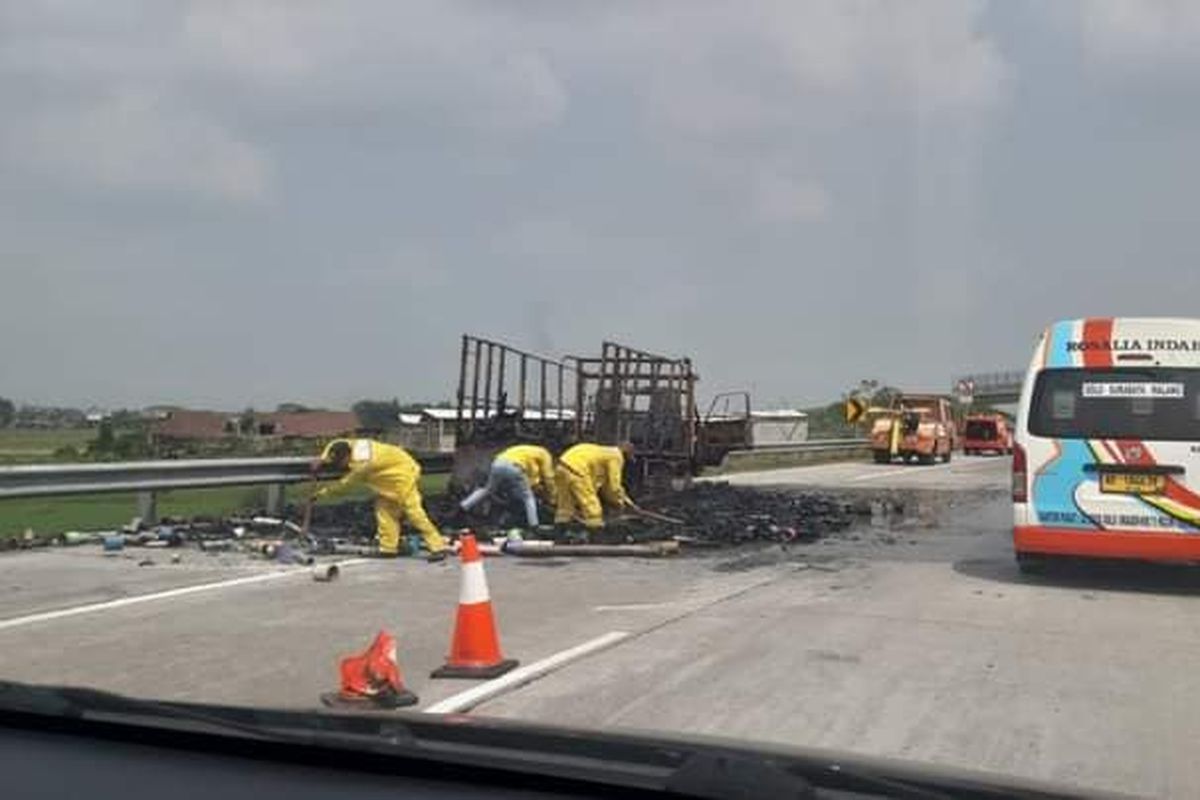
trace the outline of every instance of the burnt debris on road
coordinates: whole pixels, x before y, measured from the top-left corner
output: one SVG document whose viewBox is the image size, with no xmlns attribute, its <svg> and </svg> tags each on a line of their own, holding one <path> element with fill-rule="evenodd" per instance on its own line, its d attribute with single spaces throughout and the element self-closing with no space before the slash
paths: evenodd
<svg viewBox="0 0 1200 800">
<path fill-rule="evenodd" d="M 726 483 L 697 483 L 681 490 L 656 493 L 639 498 L 642 507 L 677 520 L 674 524 L 630 514 L 615 515 L 603 529 L 590 532 L 577 525 L 544 526 L 535 531 L 523 531 L 515 537 L 571 545 L 635 545 L 657 542 L 675 542 L 679 552 L 765 543 L 807 543 L 850 527 L 856 518 L 870 514 L 870 508 L 862 503 L 846 502 L 829 494 L 732 486 Z M 110 551 L 127 547 L 192 547 L 208 553 L 239 551 L 253 556 L 291 563 L 302 563 L 313 555 L 347 554 L 364 555 L 373 553 L 375 538 L 374 507 L 369 499 L 314 506 L 307 535 L 301 537 L 302 506 L 290 505 L 280 517 L 249 513 L 220 518 L 165 519 L 160 525 L 144 526 L 136 519 L 119 531 L 62 534 L 10 540 L 14 549 L 98 543 Z M 511 535 L 517 521 L 501 502 L 468 517 L 449 494 L 427 498 L 428 510 L 452 538 L 464 528 L 477 532 L 485 541 Z M 636 548 L 609 553 L 637 554 Z M 409 551 L 414 553 L 418 543 L 409 541 Z"/>
</svg>

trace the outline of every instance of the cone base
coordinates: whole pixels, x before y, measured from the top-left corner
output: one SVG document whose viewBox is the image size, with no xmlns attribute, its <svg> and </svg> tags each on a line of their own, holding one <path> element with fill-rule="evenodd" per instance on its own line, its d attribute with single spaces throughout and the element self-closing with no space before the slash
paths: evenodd
<svg viewBox="0 0 1200 800">
<path fill-rule="evenodd" d="M 397 693 L 391 693 L 374 696 L 364 696 L 346 695 L 339 692 L 331 692 L 323 693 L 320 697 L 322 703 L 329 708 L 353 710 L 391 710 L 416 705 L 419 701 L 419 697 L 410 691 L 405 691 Z"/>
<path fill-rule="evenodd" d="M 485 679 L 495 678 L 508 672 L 518 666 L 519 662 L 514 659 L 505 659 L 493 665 L 481 666 L 444 665 L 431 673 L 432 678 Z"/>
</svg>

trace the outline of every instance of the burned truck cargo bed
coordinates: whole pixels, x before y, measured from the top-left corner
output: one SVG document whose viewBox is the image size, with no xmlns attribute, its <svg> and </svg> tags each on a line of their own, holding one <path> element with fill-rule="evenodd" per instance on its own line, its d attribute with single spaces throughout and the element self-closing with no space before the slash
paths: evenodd
<svg viewBox="0 0 1200 800">
<path fill-rule="evenodd" d="M 727 451 L 749 447 L 751 440 L 749 396 L 745 392 L 732 393 L 745 399 L 739 410 L 716 417 L 711 410 L 703 419 L 697 409 L 696 390 L 699 377 L 690 358 L 663 356 L 610 341 L 602 341 L 599 356 L 572 355 L 557 359 L 527 352 L 500 342 L 464 335 L 461 344 L 455 430 L 455 454 L 451 490 L 463 492 L 485 480 L 488 464 L 499 450 L 516 443 L 540 444 L 556 455 L 575 443 L 588 442 L 612 445 L 627 441 L 633 445 L 636 457 L 627 464 L 626 484 L 634 486 L 667 486 L 674 480 L 693 476 L 706 466 L 717 464 Z"/>
</svg>

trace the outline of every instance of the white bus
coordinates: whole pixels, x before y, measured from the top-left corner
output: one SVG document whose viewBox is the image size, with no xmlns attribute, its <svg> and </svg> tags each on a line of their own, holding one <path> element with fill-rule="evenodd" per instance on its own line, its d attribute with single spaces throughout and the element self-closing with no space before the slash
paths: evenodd
<svg viewBox="0 0 1200 800">
<path fill-rule="evenodd" d="M 1042 333 L 1022 388 L 1013 457 L 1014 548 L 1019 566 L 1026 571 L 1040 568 L 1050 556 L 1063 555 L 1167 561 L 1200 561 L 1200 319 L 1091 318 L 1058 322 Z"/>
</svg>

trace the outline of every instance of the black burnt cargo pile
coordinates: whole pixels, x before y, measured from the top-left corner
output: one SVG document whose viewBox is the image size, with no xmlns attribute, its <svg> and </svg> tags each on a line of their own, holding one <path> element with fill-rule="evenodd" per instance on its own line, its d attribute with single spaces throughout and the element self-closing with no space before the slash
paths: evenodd
<svg viewBox="0 0 1200 800">
<path fill-rule="evenodd" d="M 642 507 L 683 521 L 681 525 L 666 524 L 608 510 L 608 523 L 604 529 L 585 533 L 580 525 L 544 526 L 536 532 L 522 531 L 523 537 L 600 544 L 613 544 L 668 540 L 677 540 L 685 547 L 715 548 L 760 543 L 806 543 L 850 527 L 860 510 L 851 504 L 820 493 L 764 489 L 705 482 L 681 490 L 636 497 Z M 314 506 L 310 530 L 313 539 L 366 544 L 373 540 L 375 528 L 373 504 L 368 500 Z M 520 526 L 523 514 L 494 502 L 486 514 L 467 517 L 458 509 L 456 500 L 448 496 L 425 497 L 427 512 L 447 535 L 467 526 L 486 538 L 504 533 L 508 528 Z M 300 519 L 303 508 L 288 508 L 288 518 Z M 553 520 L 553 509 L 541 508 L 545 521 Z M 415 533 L 410 525 L 404 524 L 405 534 Z"/>
<path fill-rule="evenodd" d="M 612 521 L 604 530 L 592 536 L 591 540 L 599 543 L 621 541 L 645 541 L 676 538 L 685 546 L 720 547 L 759 543 L 813 542 L 830 533 L 845 530 L 853 523 L 857 510 L 844 502 L 822 494 L 732 486 L 727 483 L 706 482 L 695 484 L 684 490 L 636 498 L 641 507 L 684 521 L 680 526 L 639 519 L 628 515 Z"/>
</svg>

